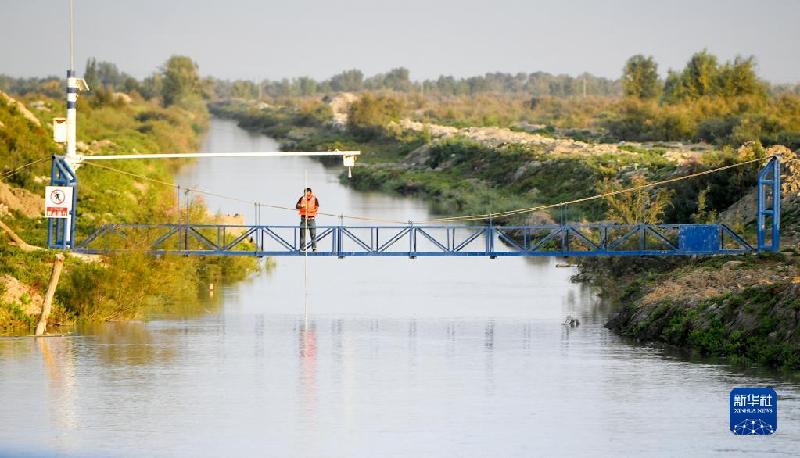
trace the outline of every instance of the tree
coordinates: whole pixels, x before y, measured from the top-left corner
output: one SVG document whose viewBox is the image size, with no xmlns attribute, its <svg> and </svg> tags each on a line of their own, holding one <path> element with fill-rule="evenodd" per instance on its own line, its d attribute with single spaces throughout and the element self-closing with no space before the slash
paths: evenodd
<svg viewBox="0 0 800 458">
<path fill-rule="evenodd" d="M 168 59 L 163 68 L 162 105 L 168 106 L 187 101 L 187 99 L 201 97 L 202 89 L 197 65 L 189 57 L 185 56 L 174 55 Z"/>
<path fill-rule="evenodd" d="M 682 82 L 686 95 L 691 98 L 696 98 L 709 95 L 714 95 L 718 86 L 718 71 L 719 73 L 717 58 L 705 50 L 693 54 L 682 73 Z"/>
<path fill-rule="evenodd" d="M 655 98 L 659 95 L 660 89 L 658 78 L 657 65 L 652 56 L 634 55 L 627 61 L 623 71 L 623 92 L 625 96 L 643 99 L 650 99 Z"/>
<path fill-rule="evenodd" d="M 664 84 L 664 100 L 669 103 L 674 103 L 680 101 L 686 97 L 681 73 L 670 69 Z"/>
<path fill-rule="evenodd" d="M 91 91 L 96 89 L 99 85 L 99 78 L 97 72 L 97 66 L 95 58 L 88 58 L 87 60 L 86 66 L 83 77 Z"/>
<path fill-rule="evenodd" d="M 124 81 L 122 85 L 123 91 L 129 94 L 136 92 L 141 93 L 141 86 L 137 80 L 133 77 L 127 76 Z"/>
<path fill-rule="evenodd" d="M 309 77 L 300 77 L 295 80 L 295 84 L 297 85 L 300 94 L 304 96 L 314 95 L 317 91 L 317 82 L 313 79 Z"/>
<path fill-rule="evenodd" d="M 672 191 L 665 189 L 654 190 L 650 187 L 611 195 L 605 198 L 609 208 L 607 214 L 608 219 L 624 224 L 657 224 L 661 222 L 664 212 L 671 204 Z M 601 186 L 602 193 L 621 191 L 623 188 L 619 183 L 605 180 Z M 648 185 L 647 179 L 641 175 L 636 175 L 631 179 L 630 187 L 637 188 Z"/>
<path fill-rule="evenodd" d="M 258 97 L 258 88 L 256 84 L 251 81 L 238 80 L 233 83 L 231 90 L 231 96 L 234 97 L 246 99 L 254 99 Z"/>
<path fill-rule="evenodd" d="M 163 92 L 163 86 L 164 78 L 161 73 L 154 73 L 154 74 L 144 79 L 141 86 L 141 92 L 142 96 L 149 100 L 150 99 L 161 96 Z"/>
<path fill-rule="evenodd" d="M 411 89 L 412 85 L 410 81 L 410 74 L 409 70 L 403 67 L 399 67 L 389 71 L 384 78 L 384 88 L 400 91 L 407 91 Z"/>
<path fill-rule="evenodd" d="M 97 63 L 97 76 L 102 84 L 111 88 L 115 89 L 123 84 L 124 80 L 127 75 L 119 71 L 118 67 L 114 63 L 102 61 Z"/>
<path fill-rule="evenodd" d="M 361 90 L 363 86 L 364 76 L 361 70 L 353 69 L 345 71 L 333 76 L 330 83 L 333 90 L 338 92 L 341 91 L 357 91 Z"/>
<path fill-rule="evenodd" d="M 353 133 L 365 139 L 369 139 L 379 136 L 383 131 L 385 126 L 391 121 L 397 121 L 400 117 L 403 108 L 403 104 L 401 100 L 391 97 L 383 95 L 376 95 L 366 94 L 357 101 L 350 105 L 348 115 L 348 129 Z"/>
<path fill-rule="evenodd" d="M 766 87 L 758 78 L 755 72 L 755 60 L 753 56 L 745 57 L 737 56 L 732 63 L 728 62 L 719 69 L 718 78 L 718 85 L 719 95 L 726 97 L 733 97 L 747 95 L 766 96 Z"/>
</svg>

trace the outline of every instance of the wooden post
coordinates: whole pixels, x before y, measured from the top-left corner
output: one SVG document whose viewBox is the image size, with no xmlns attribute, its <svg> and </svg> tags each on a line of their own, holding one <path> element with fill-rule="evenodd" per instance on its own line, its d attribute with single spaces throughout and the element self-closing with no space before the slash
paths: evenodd
<svg viewBox="0 0 800 458">
<path fill-rule="evenodd" d="M 40 336 L 44 335 L 46 328 L 48 317 L 50 313 L 53 299 L 63 266 L 65 257 L 62 253 L 57 253 L 54 262 L 50 280 L 43 305 L 41 314 L 36 329 L 35 335 Z"/>
</svg>

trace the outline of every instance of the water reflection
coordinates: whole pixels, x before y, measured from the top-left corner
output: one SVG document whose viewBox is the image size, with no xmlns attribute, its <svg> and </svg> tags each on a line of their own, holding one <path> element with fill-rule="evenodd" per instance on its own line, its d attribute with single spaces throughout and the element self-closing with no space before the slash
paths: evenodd
<svg viewBox="0 0 800 458">
<path fill-rule="evenodd" d="M 75 416 L 78 398 L 77 393 L 76 363 L 78 355 L 74 345 L 77 340 L 67 337 L 46 337 L 34 339 L 37 351 L 41 354 L 41 358 L 45 368 L 49 397 L 49 412 L 53 428 L 66 432 L 58 436 L 60 449 L 70 450 L 69 432 L 78 428 L 78 423 Z"/>
<path fill-rule="evenodd" d="M 309 419 L 313 422 L 317 399 L 317 389 L 316 385 L 317 367 L 317 347 L 316 324 L 312 322 L 308 324 L 304 322 L 298 326 L 299 332 L 300 379 L 300 385 L 302 393 L 303 405 L 303 409 L 307 414 Z"/>
<path fill-rule="evenodd" d="M 176 344 L 179 337 L 168 333 L 159 335 L 159 341 L 155 342 L 152 333 L 145 322 L 128 321 L 130 322 L 116 322 L 84 325 L 80 328 L 81 334 L 91 336 L 94 341 L 93 348 L 96 356 L 101 364 L 111 367 L 118 366 L 133 366 L 164 365 L 174 360 L 177 354 Z"/>
</svg>

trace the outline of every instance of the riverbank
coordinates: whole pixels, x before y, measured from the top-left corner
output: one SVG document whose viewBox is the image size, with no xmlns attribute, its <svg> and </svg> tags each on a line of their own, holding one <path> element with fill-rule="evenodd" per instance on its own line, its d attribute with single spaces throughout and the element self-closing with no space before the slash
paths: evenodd
<svg viewBox="0 0 800 458">
<path fill-rule="evenodd" d="M 288 149 L 361 149 L 363 153 L 349 183 L 358 190 L 380 191 L 423 198 L 437 215 L 481 214 L 542 204 L 552 204 L 630 185 L 638 177 L 646 181 L 657 181 L 746 160 L 777 151 L 786 156 L 790 151 L 773 149 L 765 152 L 758 144 L 693 153 L 635 144 L 594 146 L 574 141 L 542 141 L 505 130 L 490 136 L 485 130 L 426 127 L 408 122 L 388 122 L 370 136 L 344 125 L 317 120 L 311 123 L 298 107 L 255 107 L 242 103 L 221 103 L 210 108 L 217 115 L 235 119 L 244 128 L 278 137 Z M 578 259 L 581 272 L 575 279 L 596 285 L 619 311 L 609 318 L 608 328 L 641 343 L 668 344 L 707 356 L 722 357 L 735 364 L 757 364 L 794 370 L 799 368 L 797 337 L 800 330 L 795 309 L 797 254 L 772 257 L 723 257 L 704 259 Z M 653 221 L 707 223 L 720 218 L 738 231 L 754 236 L 753 212 L 725 211 L 744 207 L 755 183 L 755 165 L 666 187 L 662 210 Z M 547 213 L 537 213 L 496 222 L 502 224 L 605 220 L 625 213 L 613 203 L 600 200 Z M 787 195 L 783 228 L 787 248 L 797 243 L 799 198 Z M 749 281 L 724 282 L 700 295 L 693 294 L 696 282 L 717 283 L 711 274 L 726 262 L 732 279 L 745 274 Z M 648 192 L 644 199 L 620 203 L 652 207 L 660 195 Z M 637 218 L 654 214 L 644 211 Z"/>
<path fill-rule="evenodd" d="M 219 284 L 244 278 L 258 266 L 255 260 L 226 258 L 151 257 L 133 247 L 126 254 L 91 258 L 68 257 L 56 294 L 48 332 L 67 332 L 76 322 L 139 319 L 152 315 L 175 312 L 175 304 L 182 304 L 179 314 L 201 313 L 201 308 L 193 311 L 190 305 L 207 293 L 209 284 Z M 27 243 L 40 248 L 46 245 L 46 221 L 41 215 L 40 198 L 49 179 L 49 155 L 60 150 L 46 127 L 62 102 L 47 97 L 32 95 L 12 103 L 0 99 L 0 144 L 4 150 L 4 175 L 0 187 L 0 218 Z M 136 178 L 137 174 L 169 184 L 182 163 L 174 161 L 136 161 L 114 164 L 114 170 L 85 166 L 78 171 L 80 204 L 77 228 L 78 234 L 87 234 L 100 225 L 113 222 L 172 221 L 179 217 L 199 222 L 212 220 L 201 200 L 194 201 L 188 209 L 180 208 L 174 187 Z M 118 154 L 134 152 L 188 152 L 196 150 L 209 121 L 205 108 L 161 107 L 157 102 L 133 98 L 128 101 L 97 105 L 83 102 L 79 124 L 79 151 L 83 154 Z M 40 313 L 54 252 L 43 249 L 26 252 L 11 244 L 7 234 L 0 235 L 0 334 L 30 334 Z M 19 105 L 32 107 L 23 111 Z"/>
<path fill-rule="evenodd" d="M 638 343 L 654 343 L 682 349 L 692 355 L 718 358 L 738 366 L 759 365 L 781 369 L 791 374 L 800 369 L 800 253 L 727 256 L 683 260 L 677 259 L 667 263 L 659 263 L 655 260 L 609 259 L 582 260 L 578 279 L 600 287 L 607 299 L 618 305 L 618 311 L 611 316 L 606 326 L 613 331 Z"/>
</svg>

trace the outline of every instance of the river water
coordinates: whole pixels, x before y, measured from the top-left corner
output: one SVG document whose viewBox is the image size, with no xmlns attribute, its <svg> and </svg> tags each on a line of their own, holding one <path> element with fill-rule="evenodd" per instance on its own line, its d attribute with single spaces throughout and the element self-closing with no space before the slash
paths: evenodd
<svg viewBox="0 0 800 458">
<path fill-rule="evenodd" d="M 569 282 L 574 269 L 556 267 L 556 259 L 490 258 L 309 258 L 306 290 L 303 258 L 278 258 L 275 265 L 243 282 L 218 288 L 201 318 L 159 318 L 143 322 L 108 324 L 71 337 L 0 339 L 0 455 L 147 456 L 530 456 L 553 455 L 730 455 L 748 452 L 796 456 L 800 451 L 800 386 L 767 376 L 743 375 L 720 365 L 684 361 L 655 348 L 628 344 L 602 327 L 608 311 L 589 289 Z M 178 182 L 246 200 L 292 206 L 306 183 L 314 189 L 325 212 L 420 220 L 427 216 L 426 206 L 418 201 L 350 191 L 338 182 L 339 168 L 328 169 L 307 158 L 277 159 L 207 159 L 185 168 Z M 778 433 L 769 437 L 737 437 L 728 432 L 728 394 L 735 386 L 774 386 L 780 396 Z M 213 120 L 204 148 L 208 151 L 269 151 L 278 147 L 271 139 L 245 132 L 229 121 Z M 251 204 L 209 197 L 210 208 L 271 224 L 297 224 L 294 212 L 263 209 L 258 218 Z M 581 319 L 579 328 L 566 328 L 559 323 L 569 314 Z M 338 222 L 321 217 L 319 224 Z"/>
</svg>

